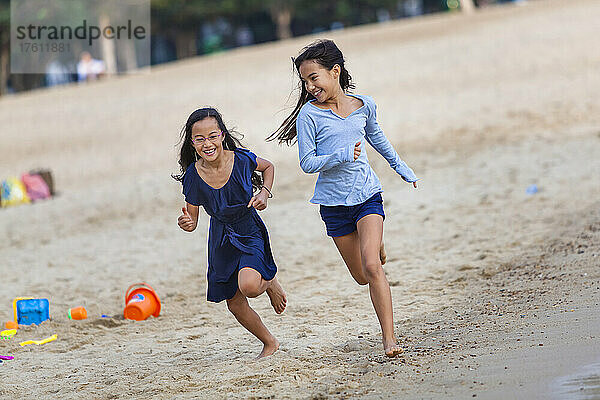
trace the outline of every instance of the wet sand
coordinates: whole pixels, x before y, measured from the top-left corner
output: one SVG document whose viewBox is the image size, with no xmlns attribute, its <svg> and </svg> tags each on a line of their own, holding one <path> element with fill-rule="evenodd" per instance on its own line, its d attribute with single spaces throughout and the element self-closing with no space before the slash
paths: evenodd
<svg viewBox="0 0 600 400">
<path fill-rule="evenodd" d="M 365 287 L 355 285 L 324 229 L 316 207 L 308 203 L 316 176 L 303 175 L 298 166 L 296 150 L 263 141 L 286 115 L 289 92 L 297 85 L 288 59 L 312 38 L 299 38 L 156 67 L 149 74 L 121 77 L 87 85 L 36 91 L 0 99 L 1 147 L 0 169 L 3 177 L 44 166 L 53 170 L 59 195 L 49 202 L 0 210 L 0 322 L 12 318 L 11 299 L 27 295 L 50 298 L 52 321 L 23 329 L 10 341 L 0 341 L 0 354 L 16 356 L 0 365 L 0 397 L 25 398 L 450 398 L 556 398 L 556 381 L 598 361 L 598 315 L 600 264 L 600 61 L 596 35 L 600 3 L 591 0 L 561 1 L 548 0 L 486 9 L 472 16 L 438 15 L 329 33 L 343 50 L 359 92 L 376 99 L 380 124 L 400 154 L 421 179 L 418 191 L 410 189 L 373 150 L 368 155 L 385 188 L 387 273 L 393 295 L 396 331 L 406 352 L 392 361 L 382 355 L 380 330 Z M 175 150 L 180 128 L 191 111 L 206 104 L 219 107 L 228 125 L 245 133 L 244 144 L 276 165 L 275 197 L 261 214 L 269 230 L 281 281 L 288 294 L 288 309 L 280 317 L 273 312 L 266 294 L 250 302 L 282 344 L 275 356 L 256 362 L 260 344 L 237 323 L 224 304 L 206 303 L 206 216 L 201 217 L 199 230 L 187 235 L 175 224 L 183 201 L 180 185 L 168 176 L 177 170 Z M 122 320 L 125 288 L 142 280 L 155 286 L 164 306 L 160 317 L 142 322 Z M 48 337 L 56 332 L 59 340 L 42 346 L 19 347 L 18 341 Z M 68 321 L 66 311 L 77 305 L 87 306 L 88 320 Z M 525 190 L 534 183 L 539 191 L 529 196 Z"/>
</svg>

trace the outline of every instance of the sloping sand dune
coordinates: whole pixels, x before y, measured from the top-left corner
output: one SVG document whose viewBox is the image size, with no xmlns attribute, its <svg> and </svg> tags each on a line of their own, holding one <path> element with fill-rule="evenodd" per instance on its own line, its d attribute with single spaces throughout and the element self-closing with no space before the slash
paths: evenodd
<svg viewBox="0 0 600 400">
<path fill-rule="evenodd" d="M 305 37 L 157 67 L 149 73 L 112 79 L 92 84 L 36 91 L 0 99 L 0 171 L 3 178 L 39 166 L 53 169 L 59 195 L 51 201 L 0 210 L 0 322 L 12 318 L 11 299 L 28 295 L 50 298 L 52 321 L 19 330 L 16 338 L 0 341 L 0 354 L 16 356 L 0 365 L 0 397 L 23 398 L 430 398 L 548 398 L 552 380 L 600 357 L 597 345 L 600 241 L 600 50 L 597 39 L 600 2 L 589 0 L 548 0 L 482 10 L 473 16 L 437 15 L 326 34 L 343 50 L 359 92 L 375 97 L 380 124 L 403 158 L 421 178 L 419 190 L 411 190 L 373 150 L 368 154 L 383 183 L 386 211 L 385 239 L 389 260 L 385 267 L 392 288 L 397 332 L 405 348 L 404 356 L 389 361 L 382 356 L 379 328 L 366 289 L 355 284 L 325 231 L 316 207 L 308 203 L 316 176 L 306 176 L 298 168 L 297 149 L 263 141 L 286 116 L 296 97 L 288 97 L 297 84 L 289 59 L 313 38 Z M 187 235 L 175 224 L 183 201 L 180 184 L 169 178 L 177 170 L 175 146 L 182 126 L 191 110 L 210 104 L 221 110 L 228 125 L 244 133 L 244 144 L 276 165 L 275 197 L 262 215 L 268 226 L 282 284 L 289 295 L 287 312 L 277 317 L 264 295 L 250 302 L 283 345 L 274 356 L 255 362 L 260 343 L 238 325 L 224 304 L 206 303 L 206 215 L 197 231 Z M 162 298 L 161 317 L 138 323 L 121 319 L 126 287 L 141 280 L 152 284 Z M 19 347 L 18 342 L 56 334 L 59 340 L 39 347 Z M 66 310 L 84 304 L 90 317 L 84 321 L 68 321 Z M 534 183 L 540 190 L 535 196 L 524 193 Z"/>
</svg>

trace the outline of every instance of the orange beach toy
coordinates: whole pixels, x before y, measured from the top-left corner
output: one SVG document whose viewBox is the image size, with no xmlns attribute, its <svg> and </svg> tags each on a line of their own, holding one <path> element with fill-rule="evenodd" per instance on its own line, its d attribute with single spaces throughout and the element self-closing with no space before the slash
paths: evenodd
<svg viewBox="0 0 600 400">
<path fill-rule="evenodd" d="M 125 296 L 125 301 L 126 305 L 124 311 L 124 318 L 139 321 L 145 320 L 151 315 L 158 318 L 161 308 L 161 303 L 159 298 L 155 291 L 149 284 L 143 282 L 131 285 L 127 290 Z M 136 286 L 140 286 L 132 291 L 131 290 Z"/>
<path fill-rule="evenodd" d="M 82 306 L 78 306 L 80 307 L 75 307 L 68 310 L 68 315 L 69 319 L 78 320 L 82 320 L 87 318 L 87 313 L 86 309 Z"/>
<path fill-rule="evenodd" d="M 7 330 L 14 329 L 18 329 L 18 325 L 17 322 L 13 321 L 8 321 L 5 323 L 5 327 Z"/>
</svg>

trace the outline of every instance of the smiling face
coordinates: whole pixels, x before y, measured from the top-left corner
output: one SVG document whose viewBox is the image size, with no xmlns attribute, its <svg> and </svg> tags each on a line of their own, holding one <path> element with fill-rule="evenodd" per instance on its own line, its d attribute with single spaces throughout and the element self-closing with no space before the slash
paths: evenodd
<svg viewBox="0 0 600 400">
<path fill-rule="evenodd" d="M 315 60 L 304 60 L 299 67 L 299 73 L 302 81 L 307 91 L 316 98 L 319 103 L 322 103 L 335 97 L 343 93 L 342 89 L 339 82 L 339 77 L 341 68 L 338 64 L 334 65 L 330 71 Z"/>
<path fill-rule="evenodd" d="M 192 144 L 200 157 L 207 161 L 216 161 L 223 153 L 223 135 L 219 127 L 216 119 L 212 117 L 207 117 L 194 123 L 192 127 L 191 138 Z"/>
</svg>

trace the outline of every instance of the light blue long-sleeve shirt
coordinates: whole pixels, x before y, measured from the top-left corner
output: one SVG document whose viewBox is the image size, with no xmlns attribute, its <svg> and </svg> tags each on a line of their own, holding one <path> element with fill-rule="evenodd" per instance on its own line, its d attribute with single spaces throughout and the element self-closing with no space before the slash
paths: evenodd
<svg viewBox="0 0 600 400">
<path fill-rule="evenodd" d="M 369 163 L 365 148 L 365 140 L 383 156 L 394 170 L 407 182 L 414 182 L 418 180 L 414 173 L 401 159 L 385 136 L 376 119 L 376 105 L 371 97 L 362 95 L 350 95 L 363 101 L 363 105 L 344 119 L 329 109 L 322 109 L 309 102 L 302 107 L 296 121 L 300 166 L 305 173 L 319 173 L 311 202 L 327 206 L 342 205 L 349 206 L 362 203 L 377 193 L 382 191 L 381 183 Z M 361 155 L 354 161 L 354 144 L 361 141 Z"/>
</svg>

